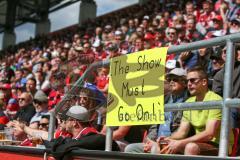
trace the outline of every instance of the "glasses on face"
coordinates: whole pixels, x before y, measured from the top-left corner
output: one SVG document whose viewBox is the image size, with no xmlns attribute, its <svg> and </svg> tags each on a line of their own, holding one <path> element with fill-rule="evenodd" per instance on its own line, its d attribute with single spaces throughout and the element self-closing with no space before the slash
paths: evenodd
<svg viewBox="0 0 240 160">
<path fill-rule="evenodd" d="M 43 127 L 48 127 L 49 123 L 39 123 L 39 128 L 40 126 Z"/>
<path fill-rule="evenodd" d="M 34 100 L 33 103 L 36 104 L 42 105 L 41 104 L 43 103 L 37 100 Z"/>
<path fill-rule="evenodd" d="M 231 22 L 231 25 L 239 25 L 239 23 L 237 22 Z"/>
<path fill-rule="evenodd" d="M 177 33 L 175 32 L 169 32 L 166 34 L 171 35 L 175 35 Z"/>
<path fill-rule="evenodd" d="M 188 84 L 189 83 L 191 83 L 195 84 L 199 82 L 202 78 L 189 78 L 191 79 L 187 79 Z"/>
<path fill-rule="evenodd" d="M 23 98 L 19 98 L 18 100 L 21 101 L 25 101 L 27 99 Z"/>
</svg>

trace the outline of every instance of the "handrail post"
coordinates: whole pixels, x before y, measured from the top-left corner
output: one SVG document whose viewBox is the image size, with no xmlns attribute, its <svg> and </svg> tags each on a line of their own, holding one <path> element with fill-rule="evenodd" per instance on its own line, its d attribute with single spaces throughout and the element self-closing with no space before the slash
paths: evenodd
<svg viewBox="0 0 240 160">
<path fill-rule="evenodd" d="M 224 157 L 228 156 L 228 147 L 229 135 L 230 127 L 229 123 L 230 119 L 229 113 L 230 109 L 229 108 L 225 102 L 228 98 L 231 98 L 232 86 L 232 80 L 234 61 L 234 45 L 232 41 L 231 40 L 227 40 L 227 47 L 225 67 L 224 77 L 223 94 L 223 107 L 222 112 L 221 131 L 220 137 L 219 152 L 219 157 Z"/>
<path fill-rule="evenodd" d="M 112 151 L 112 143 L 113 129 L 112 128 L 108 126 L 106 129 L 106 138 L 105 147 L 105 151 Z"/>
<path fill-rule="evenodd" d="M 55 124 L 56 123 L 55 112 L 54 111 L 50 111 L 50 120 L 49 125 L 48 138 L 49 142 L 50 141 L 54 138 Z"/>
</svg>

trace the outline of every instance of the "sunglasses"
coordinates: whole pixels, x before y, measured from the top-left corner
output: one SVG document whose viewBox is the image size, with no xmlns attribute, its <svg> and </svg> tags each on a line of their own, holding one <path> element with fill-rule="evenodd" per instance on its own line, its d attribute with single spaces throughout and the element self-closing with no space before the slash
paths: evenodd
<svg viewBox="0 0 240 160">
<path fill-rule="evenodd" d="M 203 78 L 189 78 L 191 79 L 187 79 L 188 84 L 189 82 L 192 83 L 197 83 Z"/>
<path fill-rule="evenodd" d="M 17 100 L 21 101 L 25 101 L 27 99 L 25 98 L 20 98 Z"/>
<path fill-rule="evenodd" d="M 37 100 L 34 100 L 33 103 L 35 104 L 39 104 L 39 105 L 43 104 L 43 103 Z"/>
<path fill-rule="evenodd" d="M 48 127 L 49 123 L 39 123 L 39 128 L 40 126 L 43 127 Z"/>
<path fill-rule="evenodd" d="M 175 35 L 177 33 L 175 32 L 169 32 L 166 34 L 171 35 Z"/>
</svg>

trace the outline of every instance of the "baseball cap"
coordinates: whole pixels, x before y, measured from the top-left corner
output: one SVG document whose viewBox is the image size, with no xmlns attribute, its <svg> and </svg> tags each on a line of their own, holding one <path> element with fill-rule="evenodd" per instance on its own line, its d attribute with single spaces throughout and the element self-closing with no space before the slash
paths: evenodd
<svg viewBox="0 0 240 160">
<path fill-rule="evenodd" d="M 212 20 L 222 21 L 223 20 L 221 15 L 217 15 L 213 17 Z"/>
<path fill-rule="evenodd" d="M 116 36 L 121 35 L 122 35 L 122 31 L 118 30 L 116 30 L 115 33 Z"/>
<path fill-rule="evenodd" d="M 114 43 L 110 43 L 107 47 L 106 49 L 110 51 L 118 51 L 118 45 Z"/>
<path fill-rule="evenodd" d="M 233 22 L 234 22 L 238 24 L 239 26 L 240 22 L 240 18 L 234 18 L 234 19 L 230 21 Z"/>
<path fill-rule="evenodd" d="M 74 105 L 76 106 L 72 106 L 67 112 L 66 115 L 69 117 L 76 119 L 80 121 L 85 122 L 89 121 L 89 117 L 90 117 L 88 110 L 84 107 L 78 105 Z"/>
<path fill-rule="evenodd" d="M 42 102 L 48 102 L 48 98 L 44 92 L 40 90 L 39 90 L 35 93 L 34 97 L 34 101 L 35 100 Z"/>
<path fill-rule="evenodd" d="M 19 106 L 17 100 L 13 98 L 11 98 L 10 100 L 9 98 L 8 104 L 6 108 L 10 111 L 18 111 L 19 110 Z"/>
<path fill-rule="evenodd" d="M 176 68 L 172 69 L 169 73 L 168 72 L 166 76 L 171 76 L 172 75 L 181 77 L 184 76 L 185 77 L 187 75 L 186 70 L 185 70 L 181 68 Z"/>
</svg>

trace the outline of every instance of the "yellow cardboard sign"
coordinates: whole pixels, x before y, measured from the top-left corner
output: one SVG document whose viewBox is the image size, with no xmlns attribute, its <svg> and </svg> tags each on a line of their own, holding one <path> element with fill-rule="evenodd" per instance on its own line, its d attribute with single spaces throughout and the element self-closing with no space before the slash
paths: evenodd
<svg viewBox="0 0 240 160">
<path fill-rule="evenodd" d="M 118 126 L 135 125 L 158 124 L 164 124 L 164 85 L 165 65 L 167 50 L 166 46 L 165 48 L 156 48 L 117 57 L 111 59 L 110 68 L 110 72 L 109 91 L 108 89 L 109 95 L 108 100 L 110 103 L 107 108 L 107 113 L 106 126 Z"/>
</svg>

